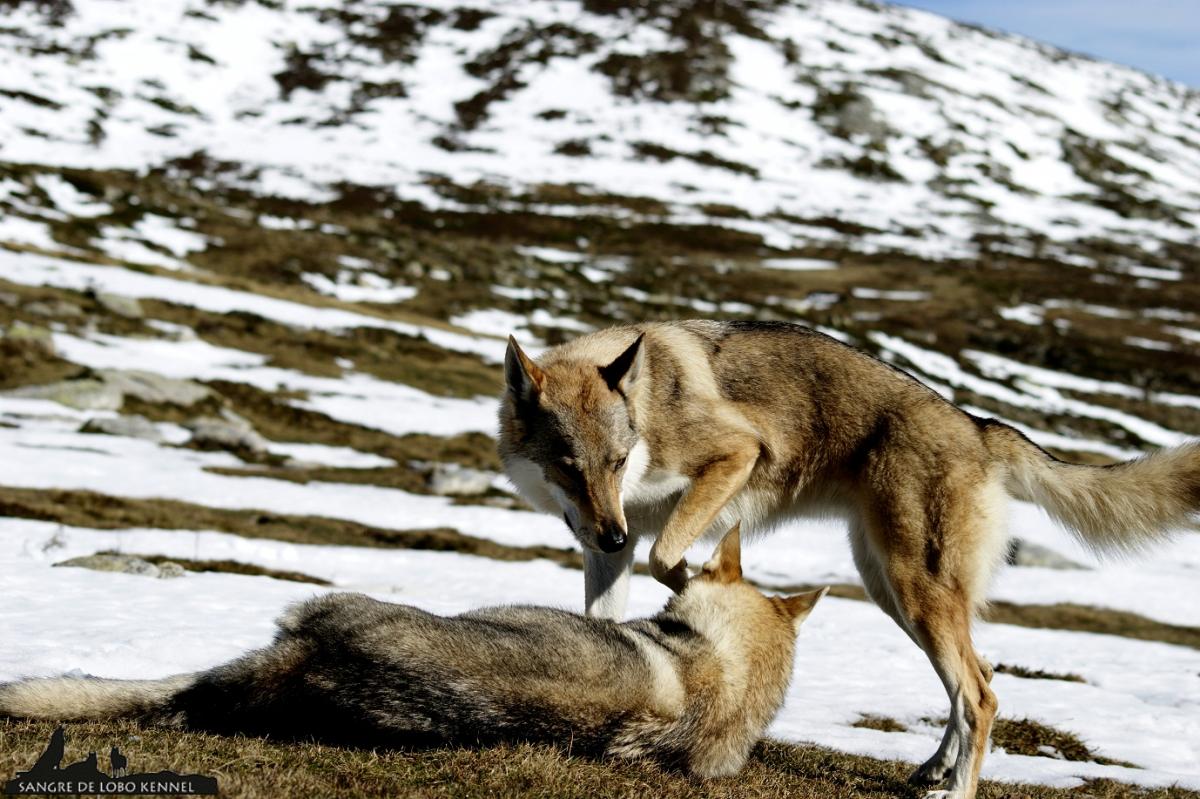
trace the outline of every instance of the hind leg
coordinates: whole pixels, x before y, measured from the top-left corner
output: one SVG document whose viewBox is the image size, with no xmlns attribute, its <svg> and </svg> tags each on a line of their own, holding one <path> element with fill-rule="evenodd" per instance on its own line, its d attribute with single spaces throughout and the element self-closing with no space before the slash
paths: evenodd
<svg viewBox="0 0 1200 799">
<path fill-rule="evenodd" d="M 909 599 L 917 598 L 909 606 L 913 612 L 913 623 L 923 648 L 942 681 L 950 700 L 951 712 L 947 735 L 953 734 L 957 741 L 955 756 L 950 770 L 948 790 L 931 792 L 927 798 L 970 799 L 975 796 L 979 775 L 997 708 L 997 701 L 989 686 L 985 670 L 973 647 L 970 636 L 970 605 L 965 602 L 955 602 L 951 597 L 931 602 L 926 598 L 918 598 L 903 589 Z"/>
<path fill-rule="evenodd" d="M 893 595 L 881 561 L 881 555 L 874 551 L 868 538 L 866 526 L 861 520 L 852 519 L 850 525 L 850 539 L 852 555 L 857 569 L 863 582 L 863 586 L 869 598 L 895 622 L 915 643 L 919 643 L 900 610 Z"/>
<path fill-rule="evenodd" d="M 893 593 L 881 561 L 882 553 L 875 553 L 868 537 L 866 525 L 860 520 L 852 520 L 850 527 L 850 540 L 853 557 L 868 596 L 882 610 L 920 647 L 924 648 L 902 612 Z M 958 728 L 953 710 L 936 753 L 910 776 L 909 783 L 916 785 L 937 785 L 944 781 L 956 761 L 959 749 Z"/>
<path fill-rule="evenodd" d="M 938 753 L 914 774 L 914 781 L 936 782 L 948 776 L 947 790 L 929 793 L 929 798 L 970 799 L 974 796 L 998 703 L 989 686 L 992 669 L 975 651 L 971 637 L 971 626 L 976 609 L 1003 550 L 1003 496 L 985 474 L 966 468 L 931 474 L 927 482 L 892 483 L 873 505 L 875 512 L 866 529 L 868 544 L 879 560 L 895 609 L 941 679 L 950 701 L 950 721 Z"/>
<path fill-rule="evenodd" d="M 975 652 L 970 631 L 974 602 L 960 587 L 905 568 L 888 569 L 889 584 L 895 596 L 897 606 L 942 682 L 950 702 L 949 722 L 938 752 L 917 770 L 911 779 L 916 783 L 935 784 L 949 777 L 946 790 L 929 792 L 925 799 L 971 799 L 975 796 L 979 775 L 997 708 L 997 701 L 989 686 L 991 668 Z"/>
</svg>

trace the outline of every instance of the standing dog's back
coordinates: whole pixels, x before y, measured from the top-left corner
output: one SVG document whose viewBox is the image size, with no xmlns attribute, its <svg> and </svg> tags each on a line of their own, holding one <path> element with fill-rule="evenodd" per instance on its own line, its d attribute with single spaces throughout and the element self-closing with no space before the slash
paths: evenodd
<svg viewBox="0 0 1200 799">
<path fill-rule="evenodd" d="M 447 618 L 354 594 L 327 595 L 296 607 L 283 616 L 275 643 L 211 671 L 153 682 L 60 678 L 0 684 L 0 716 L 52 719 L 128 718 L 185 729 L 304 738 L 377 746 L 476 744 L 507 740 L 539 740 L 569 745 L 575 751 L 630 758 L 653 758 L 707 777 L 736 772 L 781 705 L 791 674 L 796 631 L 823 591 L 786 598 L 764 596 L 741 579 L 739 539 L 736 530 L 725 536 L 712 562 L 656 617 L 623 624 L 540 607 L 498 607 Z"/>
</svg>

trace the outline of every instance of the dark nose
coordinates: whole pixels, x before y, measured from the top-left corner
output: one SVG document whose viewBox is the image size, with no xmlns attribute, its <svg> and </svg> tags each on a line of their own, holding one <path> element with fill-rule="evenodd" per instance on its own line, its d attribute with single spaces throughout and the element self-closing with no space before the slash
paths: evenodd
<svg viewBox="0 0 1200 799">
<path fill-rule="evenodd" d="M 604 528 L 598 537 L 598 545 L 603 552 L 610 553 L 615 553 L 621 551 L 625 546 L 627 542 L 627 536 L 625 531 L 616 525 L 609 525 Z"/>
</svg>

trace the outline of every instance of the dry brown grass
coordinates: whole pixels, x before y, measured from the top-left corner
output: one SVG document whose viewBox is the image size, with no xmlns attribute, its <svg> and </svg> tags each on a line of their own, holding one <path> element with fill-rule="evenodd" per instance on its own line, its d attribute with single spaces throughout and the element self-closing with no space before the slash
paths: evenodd
<svg viewBox="0 0 1200 799">
<path fill-rule="evenodd" d="M 850 726 L 857 728 L 866 729 L 870 729 L 883 732 L 906 732 L 908 729 L 905 725 L 898 721 L 889 717 L 879 715 L 870 714 L 862 716 Z"/>
<path fill-rule="evenodd" d="M 1073 673 L 1067 673 L 1063 674 L 1028 668 L 1023 666 L 1011 664 L 1000 663 L 994 665 L 995 673 L 1010 675 L 1025 679 L 1046 679 L 1082 683 L 1087 682 L 1081 677 Z"/>
<path fill-rule="evenodd" d="M 1058 758 L 1073 761 L 1088 761 L 1106 765 L 1115 765 L 1136 768 L 1133 764 L 1104 757 L 1096 754 L 1079 738 L 1071 733 L 1053 728 L 1030 719 L 1013 719 L 997 718 L 994 723 L 992 733 L 992 744 L 1012 754 Z"/>
<path fill-rule="evenodd" d="M 1155 641 L 1200 649 L 1200 628 L 1168 624 L 1125 611 L 1064 603 L 1049 605 L 1023 605 L 1006 602 L 993 602 L 982 617 L 990 622 L 1037 628 L 1066 630 L 1106 634 L 1148 641 Z"/>
<path fill-rule="evenodd" d="M 797 746 L 767 741 L 758 746 L 745 770 L 736 777 L 701 782 L 651 765 L 604 762 L 571 756 L 550 746 L 508 745 L 482 749 L 449 749 L 409 752 L 345 749 L 313 744 L 283 744 L 260 739 L 142 729 L 128 723 L 72 723 L 67 730 L 67 757 L 75 760 L 117 744 L 130 760 L 130 769 L 159 768 L 217 776 L 222 796 L 255 799 L 295 796 L 466 798 L 471 797 L 521 797 L 525 799 L 590 799 L 594 797 L 688 799 L 907 799 L 923 795 L 905 782 L 912 765 L 844 754 L 812 746 Z M 1071 790 L 984 782 L 980 799 L 1199 799 L 1200 793 L 1174 788 L 1143 790 L 1115 782 L 1095 781 Z M 0 721 L 0 776 L 29 766 L 42 751 L 53 727 L 52 723 Z"/>
</svg>

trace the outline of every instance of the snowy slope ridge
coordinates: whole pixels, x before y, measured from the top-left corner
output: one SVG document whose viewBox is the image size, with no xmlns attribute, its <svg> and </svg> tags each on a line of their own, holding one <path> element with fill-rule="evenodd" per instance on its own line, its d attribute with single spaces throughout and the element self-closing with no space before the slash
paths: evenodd
<svg viewBox="0 0 1200 799">
<path fill-rule="evenodd" d="M 390 187 L 398 196 L 436 207 L 461 207 L 465 200 L 446 187 L 488 184 L 513 206 L 533 202 L 540 184 L 570 184 L 585 194 L 648 197 L 664 204 L 654 212 L 676 222 L 701 221 L 750 232 L 782 250 L 800 249 L 837 235 L 821 221 L 833 217 L 861 232 L 856 248 L 966 259 L 989 237 L 1039 241 L 1049 254 L 1061 245 L 1101 239 L 1152 248 L 1195 241 L 1200 215 L 1200 97 L 1179 84 L 909 9 L 849 0 L 621 3 L 595 0 L 513 3 L 432 0 L 400 5 L 367 0 L 203 3 L 196 0 L 122 2 L 20 3 L 6 11 L 0 41 L 0 158 L 12 162 L 145 169 L 200 152 L 235 166 L 220 179 L 264 193 L 319 199 L 341 182 Z M 554 214 L 554 200 L 540 198 L 539 208 Z"/>
</svg>

